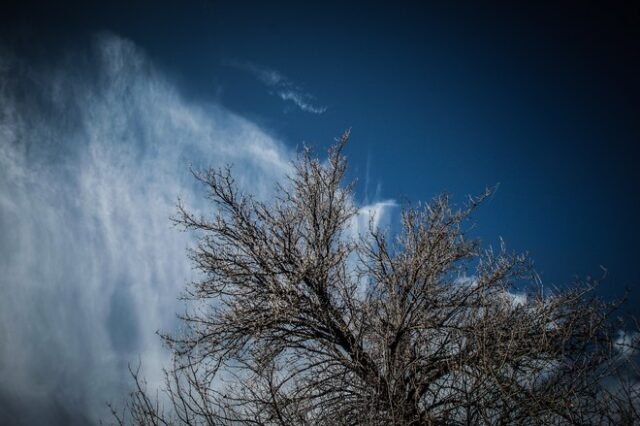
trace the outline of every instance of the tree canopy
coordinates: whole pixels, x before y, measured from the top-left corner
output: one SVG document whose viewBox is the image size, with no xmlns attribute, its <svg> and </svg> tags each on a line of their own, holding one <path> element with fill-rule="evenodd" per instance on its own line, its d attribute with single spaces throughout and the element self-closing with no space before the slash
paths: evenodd
<svg viewBox="0 0 640 426">
<path fill-rule="evenodd" d="M 342 150 L 349 137 L 348 131 L 331 148 L 324 162 L 306 148 L 295 161 L 292 175 L 278 187 L 276 196 L 266 203 L 240 191 L 229 169 L 197 171 L 194 175 L 206 188 L 213 207 L 211 216 L 198 216 L 180 202 L 175 222 L 186 230 L 199 232 L 200 242 L 188 254 L 203 276 L 184 292 L 190 308 L 182 317 L 183 331 L 162 336 L 175 357 L 166 375 L 166 387 L 157 399 L 150 394 L 137 371 L 132 370 L 136 386 L 125 409 L 114 413 L 121 424 L 389 425 L 552 424 L 632 424 L 640 420 L 640 387 L 634 359 L 638 343 L 633 334 L 619 334 L 623 325 L 612 318 L 618 303 L 606 303 L 593 296 L 596 281 L 587 279 L 565 289 L 543 289 L 527 257 L 500 249 L 483 249 L 479 241 L 469 237 L 470 216 L 490 191 L 457 209 L 444 194 L 423 205 L 402 208 L 400 230 L 392 234 L 371 221 L 366 233 L 353 232 L 353 223 L 358 213 L 350 185 L 343 182 L 347 165 Z"/>
</svg>

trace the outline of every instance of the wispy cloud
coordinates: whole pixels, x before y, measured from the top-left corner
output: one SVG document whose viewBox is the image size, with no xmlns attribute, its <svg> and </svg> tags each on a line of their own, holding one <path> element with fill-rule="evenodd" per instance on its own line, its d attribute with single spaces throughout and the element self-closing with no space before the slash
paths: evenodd
<svg viewBox="0 0 640 426">
<path fill-rule="evenodd" d="M 83 58 L 65 59 L 60 66 L 40 70 L 6 53 L 0 57 L 0 301 L 0 424 L 72 424 L 107 416 L 105 401 L 120 401 L 129 386 L 126 364 L 140 359 L 150 387 L 161 384 L 161 367 L 169 363 L 155 330 L 170 330 L 175 326 L 174 313 L 183 310 L 176 300 L 185 283 L 195 278 L 184 249 L 191 244 L 190 235 L 172 230 L 169 220 L 179 195 L 196 210 L 209 209 L 188 171 L 188 163 L 200 161 L 199 166 L 233 164 L 238 184 L 263 198 L 269 197 L 276 181 L 289 172 L 292 153 L 254 124 L 215 105 L 202 105 L 185 100 L 132 43 L 113 36 L 98 37 L 92 50 L 92 65 L 83 68 Z"/>
<path fill-rule="evenodd" d="M 261 67 L 249 62 L 227 61 L 226 65 L 246 71 L 253 75 L 270 89 L 270 93 L 277 96 L 283 100 L 291 102 L 303 111 L 315 114 L 322 114 L 328 109 L 324 106 L 320 106 L 315 103 L 315 97 L 294 83 L 278 71 L 263 67 Z"/>
<path fill-rule="evenodd" d="M 285 90 L 278 90 L 277 95 L 282 99 L 286 101 L 292 101 L 296 105 L 302 110 L 308 112 L 316 114 L 321 114 L 326 111 L 326 107 L 321 107 L 315 106 L 310 102 L 312 98 L 309 94 L 294 90 L 295 89 L 289 89 Z"/>
<path fill-rule="evenodd" d="M 108 416 L 106 401 L 121 402 L 131 384 L 126 365 L 140 360 L 150 389 L 161 386 L 163 366 L 169 365 L 168 355 L 155 331 L 176 329 L 175 313 L 184 309 L 177 300 L 186 283 L 196 278 L 184 250 L 194 244 L 193 236 L 171 229 L 169 217 L 173 215 L 178 195 L 197 213 L 211 209 L 187 169 L 190 162 L 196 167 L 233 165 L 235 179 L 242 188 L 265 200 L 273 196 L 274 184 L 290 174 L 293 152 L 253 123 L 215 104 L 202 104 L 187 100 L 161 75 L 133 43 L 110 34 L 96 38 L 87 57 L 66 55 L 59 65 L 37 68 L 0 45 L 0 304 L 0 424 L 88 424 Z M 306 111 L 320 113 L 322 109 L 306 104 L 308 98 L 275 70 L 253 69 L 260 80 Z M 363 206 L 352 224 L 356 233 L 368 228 L 370 218 L 374 227 L 387 225 L 395 202 L 386 201 Z"/>
<path fill-rule="evenodd" d="M 392 218 L 393 212 L 399 208 L 398 203 L 394 200 L 385 200 L 361 206 L 357 211 L 357 214 L 352 218 L 349 229 L 353 238 L 366 237 L 371 229 L 375 231 L 380 228 L 384 228 L 390 225 Z"/>
</svg>

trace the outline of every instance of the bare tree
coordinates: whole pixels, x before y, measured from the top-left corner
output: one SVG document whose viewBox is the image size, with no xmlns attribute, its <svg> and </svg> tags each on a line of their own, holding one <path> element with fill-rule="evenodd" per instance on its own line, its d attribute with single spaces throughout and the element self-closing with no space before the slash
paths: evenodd
<svg viewBox="0 0 640 426">
<path fill-rule="evenodd" d="M 231 424 L 409 425 L 414 424 L 631 424 L 640 420 L 638 372 L 631 363 L 638 341 L 616 338 L 619 326 L 610 315 L 619 304 L 605 304 L 593 296 L 594 279 L 578 283 L 567 290 L 543 291 L 526 256 L 481 249 L 478 240 L 468 239 L 468 217 L 489 193 L 471 199 L 462 209 L 454 209 L 445 195 L 421 207 L 402 210 L 402 230 L 393 236 L 371 224 L 366 235 L 350 232 L 357 210 L 352 200 L 351 186 L 343 183 L 347 163 L 341 152 L 348 138 L 347 132 L 330 150 L 324 164 L 305 149 L 294 164 L 294 172 L 269 204 L 240 193 L 228 169 L 193 173 L 206 187 L 216 210 L 211 218 L 195 216 L 179 202 L 176 222 L 187 230 L 199 231 L 202 239 L 189 255 L 204 277 L 186 291 L 192 309 L 183 317 L 184 333 L 162 336 L 174 355 L 174 365 L 166 374 L 165 400 L 149 397 L 141 377 L 133 370 L 136 388 L 125 410 L 117 416 L 119 423 L 208 425 Z"/>
</svg>

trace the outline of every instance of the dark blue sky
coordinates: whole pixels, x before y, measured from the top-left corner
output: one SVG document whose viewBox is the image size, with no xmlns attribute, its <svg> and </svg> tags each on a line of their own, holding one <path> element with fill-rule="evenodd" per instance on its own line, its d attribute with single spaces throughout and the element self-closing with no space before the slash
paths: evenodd
<svg viewBox="0 0 640 426">
<path fill-rule="evenodd" d="M 599 274 L 599 264 L 609 268 L 607 284 L 617 295 L 624 286 L 636 287 L 635 261 L 639 256 L 637 219 L 640 209 L 636 188 L 640 173 L 636 167 L 640 104 L 637 11 L 610 2 L 599 5 L 492 5 L 440 2 L 427 5 L 397 4 L 230 2 L 127 2 L 104 5 L 77 3 L 30 6 L 17 1 L 11 13 L 2 13 L 2 39 L 35 61 L 46 61 L 66 49 L 85 48 L 94 33 L 106 30 L 133 41 L 190 97 L 218 103 L 252 120 L 293 147 L 304 141 L 323 147 L 345 128 L 353 127 L 353 141 L 348 148 L 353 175 L 360 178 L 359 196 L 372 198 L 379 184 L 379 198 L 426 200 L 443 190 L 460 197 L 500 182 L 499 192 L 477 215 L 479 235 L 492 244 L 499 234 L 515 250 L 529 250 L 545 280 L 557 284 L 569 281 L 574 275 Z M 277 71 L 327 109 L 322 115 L 305 112 L 278 98 L 247 67 Z"/>
<path fill-rule="evenodd" d="M 640 139 L 640 14 L 622 3 L 529 5 L 495 4 L 480 7 L 479 2 L 382 3 L 197 1 L 167 2 L 4 2 L 0 15 L 0 299 L 0 424 L 83 424 L 104 417 L 106 400 L 116 401 L 130 386 L 126 363 L 141 358 L 152 386 L 157 383 L 166 354 L 153 332 L 175 326 L 176 297 L 192 274 L 184 249 L 194 242 L 169 226 L 178 194 L 201 206 L 186 164 L 236 164 L 241 186 L 267 197 L 295 148 L 306 142 L 322 150 L 347 128 L 353 128 L 347 151 L 360 205 L 392 200 L 426 201 L 446 190 L 458 201 L 499 183 L 499 189 L 476 213 L 473 233 L 494 246 L 501 236 L 512 250 L 529 252 L 546 285 L 564 285 L 577 276 L 600 275 L 605 265 L 609 276 L 598 292 L 609 299 L 623 294 L 625 286 L 631 290 L 628 311 L 640 313 L 640 291 L 635 264 L 640 257 L 638 143 Z"/>
</svg>

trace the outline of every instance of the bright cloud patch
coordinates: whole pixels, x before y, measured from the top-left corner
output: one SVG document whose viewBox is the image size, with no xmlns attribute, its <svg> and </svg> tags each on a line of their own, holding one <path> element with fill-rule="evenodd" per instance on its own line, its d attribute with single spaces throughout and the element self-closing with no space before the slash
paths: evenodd
<svg viewBox="0 0 640 426">
<path fill-rule="evenodd" d="M 169 330 L 176 325 L 174 313 L 181 310 L 175 298 L 194 274 L 185 254 L 190 237 L 171 228 L 170 221 L 178 195 L 195 209 L 203 209 L 201 189 L 188 172 L 188 163 L 200 166 L 231 164 L 240 185 L 263 198 L 268 197 L 277 181 L 289 171 L 291 154 L 254 124 L 215 105 L 200 105 L 186 102 L 130 42 L 111 36 L 100 37 L 86 57 L 69 57 L 46 69 L 30 69 L 18 58 L 5 54 L 0 57 L 0 258 L 0 424 L 15 424 L 19 419 L 28 424 L 85 422 L 107 416 L 106 401 L 120 402 L 129 384 L 126 365 L 141 360 L 149 386 L 159 386 L 161 366 L 168 363 L 155 330 Z"/>
<path fill-rule="evenodd" d="M 352 237 L 363 237 L 368 234 L 370 227 L 374 230 L 379 228 L 388 226 L 391 221 L 391 212 L 399 206 L 394 200 L 386 200 L 363 206 L 359 208 L 356 215 L 351 219 L 350 230 Z"/>
</svg>

